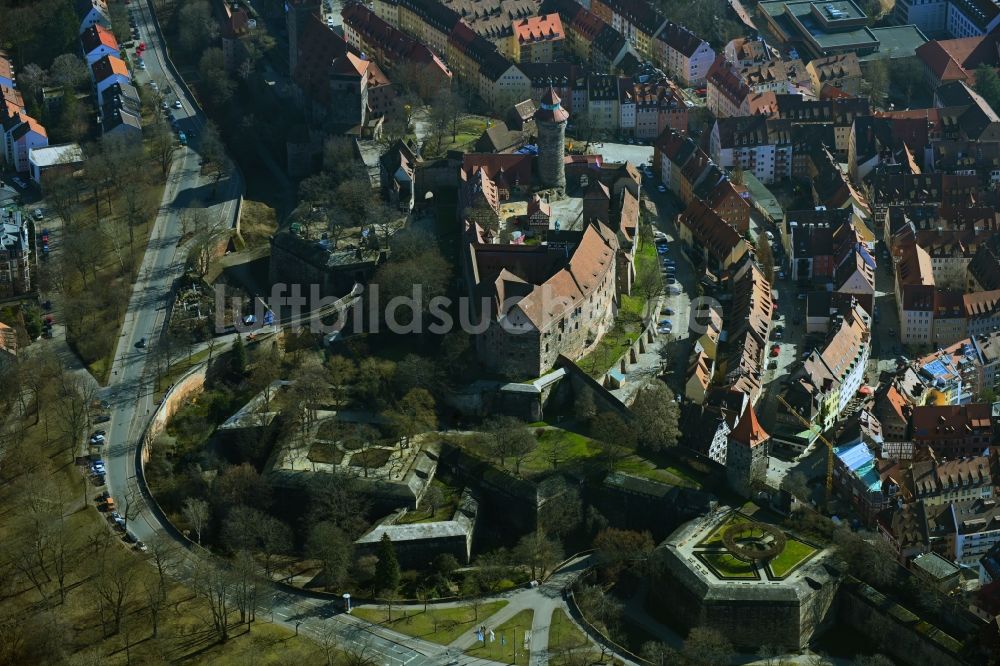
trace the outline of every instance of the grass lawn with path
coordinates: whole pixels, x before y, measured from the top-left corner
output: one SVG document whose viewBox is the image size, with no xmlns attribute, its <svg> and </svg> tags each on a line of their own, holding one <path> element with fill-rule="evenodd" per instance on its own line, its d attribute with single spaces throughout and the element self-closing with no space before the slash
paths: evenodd
<svg viewBox="0 0 1000 666">
<path fill-rule="evenodd" d="M 507 605 L 508 601 L 501 600 L 481 604 L 477 615 L 472 606 L 451 607 L 447 608 L 409 609 L 395 608 L 392 613 L 393 619 L 389 622 L 386 609 L 382 608 L 356 608 L 351 612 L 359 618 L 423 640 L 448 645 L 467 631 L 472 632 L 475 626 Z"/>
<path fill-rule="evenodd" d="M 533 619 L 533 610 L 527 609 L 521 611 L 498 627 L 492 627 L 496 640 L 490 643 L 488 634 L 486 643 L 477 642 L 475 647 L 466 650 L 465 654 L 473 657 L 505 663 L 528 664 L 531 652 L 523 649 L 523 631 L 531 628 Z M 515 645 L 518 649 L 516 653 L 516 662 L 510 661 Z M 506 644 L 501 646 L 501 635 Z"/>
</svg>

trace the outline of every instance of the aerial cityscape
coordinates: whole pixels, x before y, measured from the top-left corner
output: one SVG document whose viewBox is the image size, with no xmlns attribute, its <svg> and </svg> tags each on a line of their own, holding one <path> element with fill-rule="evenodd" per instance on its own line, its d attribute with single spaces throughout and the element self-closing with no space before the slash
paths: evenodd
<svg viewBox="0 0 1000 666">
<path fill-rule="evenodd" d="M 1000 0 L 0 0 L 0 665 L 193 664 L 372 666 L 779 666 L 1000 665 L 1000 337 Z"/>
</svg>

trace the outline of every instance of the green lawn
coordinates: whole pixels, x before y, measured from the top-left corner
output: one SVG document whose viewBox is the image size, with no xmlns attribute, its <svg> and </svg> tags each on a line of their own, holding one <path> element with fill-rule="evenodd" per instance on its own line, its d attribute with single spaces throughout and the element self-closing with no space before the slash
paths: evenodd
<svg viewBox="0 0 1000 666">
<path fill-rule="evenodd" d="M 773 574 L 777 577 L 782 577 L 786 575 L 806 559 L 816 552 L 815 548 L 803 542 L 789 538 L 786 543 L 783 551 L 770 562 L 770 567 Z"/>
<path fill-rule="evenodd" d="M 453 488 L 435 478 L 432 482 L 432 486 L 438 487 L 442 491 L 443 500 L 433 513 L 425 501 L 420 508 L 406 512 L 395 524 L 409 524 L 445 521 L 450 520 L 454 514 L 459 500 L 460 499 L 458 489 Z"/>
<path fill-rule="evenodd" d="M 699 555 L 722 577 L 731 578 L 755 578 L 756 576 L 753 566 L 748 563 L 734 557 L 727 552 L 715 553 L 704 552 Z"/>
<path fill-rule="evenodd" d="M 523 631 L 531 628 L 533 619 L 533 610 L 527 609 L 521 611 L 498 627 L 493 628 L 495 640 L 490 643 L 488 634 L 486 643 L 477 642 L 476 646 L 465 651 L 468 656 L 505 663 L 528 664 L 530 659 L 530 652 L 523 649 Z M 514 647 L 517 647 L 516 656 L 516 662 L 510 660 L 514 652 Z"/>
<path fill-rule="evenodd" d="M 553 470 L 552 459 L 557 460 L 556 469 L 563 467 L 565 463 L 579 461 L 594 458 L 600 454 L 600 449 L 598 443 L 590 438 L 578 433 L 558 428 L 543 428 L 538 437 L 538 447 L 521 464 L 522 475 L 528 475 Z"/>
<path fill-rule="evenodd" d="M 669 465 L 661 467 L 657 466 L 655 462 L 649 460 L 635 453 L 616 464 L 616 470 L 651 480 L 677 486 L 695 488 L 701 488 L 701 482 L 677 466 Z"/>
<path fill-rule="evenodd" d="M 629 315 L 627 322 L 620 314 L 612 329 L 604 336 L 593 350 L 578 361 L 577 365 L 592 377 L 598 378 L 608 371 L 612 366 L 628 349 L 637 338 L 641 330 L 640 322 Z"/>
<path fill-rule="evenodd" d="M 609 370 L 614 362 L 626 352 L 641 330 L 647 295 L 640 285 L 649 285 L 650 279 L 661 281 L 658 257 L 654 244 L 649 240 L 643 240 L 636 253 L 636 273 L 635 286 L 632 294 L 622 296 L 618 315 L 614 327 L 602 339 L 594 350 L 579 361 L 578 365 L 591 376 L 597 378 Z"/>
<path fill-rule="evenodd" d="M 564 610 L 558 608 L 553 611 L 549 631 L 549 643 L 548 648 L 550 652 L 562 651 L 587 646 L 589 642 L 586 636 L 579 628 L 566 614 Z"/>
<path fill-rule="evenodd" d="M 425 153 L 429 156 L 443 156 L 448 150 L 462 150 L 470 147 L 482 134 L 486 129 L 487 117 L 475 115 L 466 115 L 458 122 L 457 133 L 453 137 L 450 126 L 444 134 L 440 146 L 436 144 L 433 136 L 427 138 L 425 142 Z"/>
<path fill-rule="evenodd" d="M 467 631 L 472 632 L 475 626 L 507 605 L 507 600 L 479 604 L 478 616 L 472 606 L 436 609 L 431 606 L 427 611 L 394 609 L 392 614 L 393 620 L 388 622 L 386 610 L 382 608 L 355 608 L 352 612 L 355 616 L 373 623 L 381 625 L 407 635 L 444 645 L 448 645 Z"/>
<path fill-rule="evenodd" d="M 654 244 L 651 240 L 643 240 L 637 252 L 635 261 L 636 269 L 635 285 L 646 285 L 647 281 L 654 280 L 658 283 L 662 281 L 660 270 L 660 264 Z M 632 294 L 623 296 L 622 301 L 622 312 L 627 315 L 631 315 L 637 319 L 641 319 L 646 299 L 646 294 L 640 293 L 638 289 L 634 289 Z"/>
</svg>

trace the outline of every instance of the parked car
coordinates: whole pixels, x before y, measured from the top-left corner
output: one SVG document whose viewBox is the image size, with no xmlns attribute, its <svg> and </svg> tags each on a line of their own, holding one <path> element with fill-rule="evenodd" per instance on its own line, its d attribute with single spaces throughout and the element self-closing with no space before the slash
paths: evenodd
<svg viewBox="0 0 1000 666">
<path fill-rule="evenodd" d="M 768 369 L 777 369 L 778 365 L 777 359 L 773 359 L 773 358 L 768 361 L 768 366 L 767 364 Z"/>
<path fill-rule="evenodd" d="M 140 540 L 137 540 L 134 545 L 134 549 L 140 552 L 147 552 L 148 550 L 147 546 Z"/>
<path fill-rule="evenodd" d="M 95 433 L 90 439 L 90 443 L 94 445 L 102 445 L 105 441 L 105 435 L 102 433 Z"/>
<path fill-rule="evenodd" d="M 93 423 L 104 423 L 110 421 L 111 417 L 109 416 L 111 415 L 104 414 L 93 417 Z"/>
<path fill-rule="evenodd" d="M 182 103 L 179 99 L 174 101 L 173 106 L 176 109 L 181 109 L 183 108 Z"/>
<path fill-rule="evenodd" d="M 91 469 L 94 474 L 105 474 L 106 471 L 103 460 L 100 459 L 93 462 L 91 466 Z"/>
<path fill-rule="evenodd" d="M 771 357 L 775 357 L 779 356 L 780 352 L 780 345 L 776 344 L 771 347 L 770 351 L 770 355 Z"/>
<path fill-rule="evenodd" d="M 666 281 L 668 286 L 673 286 L 678 285 L 677 280 L 673 277 L 668 277 Z"/>
<path fill-rule="evenodd" d="M 668 315 L 674 315 L 675 313 L 673 309 L 669 307 L 665 307 L 661 309 L 661 314 Z"/>
<path fill-rule="evenodd" d="M 144 349 L 146 346 L 146 338 L 142 337 L 144 338 L 140 338 L 140 340 L 135 343 L 135 347 L 139 349 Z"/>
<path fill-rule="evenodd" d="M 23 189 L 26 189 L 28 186 L 27 182 L 18 176 L 16 175 L 11 178 L 11 180 L 14 184 Z"/>
<path fill-rule="evenodd" d="M 658 186 L 657 189 L 660 193 L 665 193 L 666 191 L 666 187 L 662 184 Z"/>
</svg>

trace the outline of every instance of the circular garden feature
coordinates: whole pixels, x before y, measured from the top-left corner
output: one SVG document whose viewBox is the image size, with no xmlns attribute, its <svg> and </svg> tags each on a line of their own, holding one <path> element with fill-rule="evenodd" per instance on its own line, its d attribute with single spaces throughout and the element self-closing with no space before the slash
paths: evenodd
<svg viewBox="0 0 1000 666">
<path fill-rule="evenodd" d="M 786 538 L 783 532 L 777 527 L 769 524 L 758 522 L 739 522 L 726 527 L 722 535 L 722 542 L 726 549 L 735 557 L 746 562 L 765 562 L 770 560 L 783 552 L 786 544 Z"/>
</svg>

